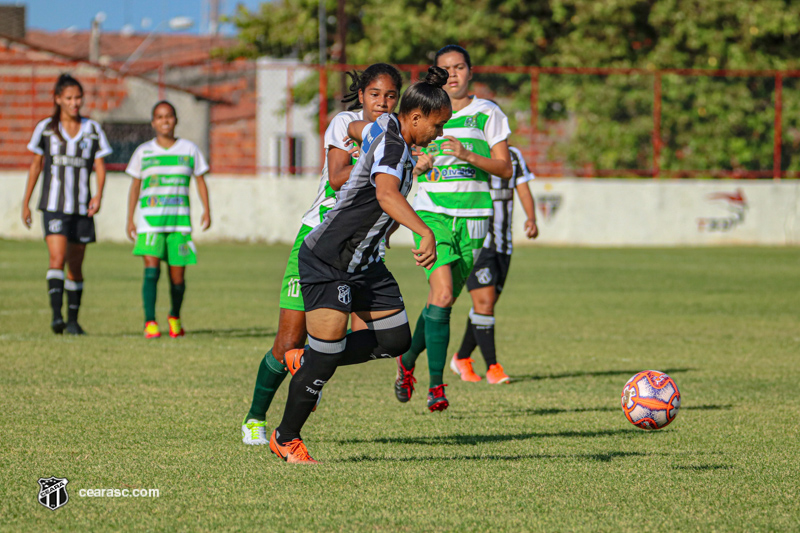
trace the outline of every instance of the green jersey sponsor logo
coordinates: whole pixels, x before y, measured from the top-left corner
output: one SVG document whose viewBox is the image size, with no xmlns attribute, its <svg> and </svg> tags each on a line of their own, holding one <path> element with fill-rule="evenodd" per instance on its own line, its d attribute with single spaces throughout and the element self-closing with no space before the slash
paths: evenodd
<svg viewBox="0 0 800 533">
<path fill-rule="evenodd" d="M 192 168 L 194 168 L 194 157 L 185 155 L 152 155 L 154 156 L 149 156 L 142 159 L 142 170 L 145 170 L 155 166 L 182 166 Z"/>
</svg>

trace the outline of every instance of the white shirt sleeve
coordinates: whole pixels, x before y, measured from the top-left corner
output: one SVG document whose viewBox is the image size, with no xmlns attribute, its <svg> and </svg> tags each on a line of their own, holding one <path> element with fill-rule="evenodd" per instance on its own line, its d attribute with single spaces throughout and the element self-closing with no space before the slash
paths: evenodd
<svg viewBox="0 0 800 533">
<path fill-rule="evenodd" d="M 50 119 L 46 119 L 39 122 L 35 128 L 31 139 L 27 146 L 27 149 L 32 152 L 39 155 L 45 155 L 44 148 L 44 138 L 43 133 L 47 125 L 50 121 Z"/>
<path fill-rule="evenodd" d="M 354 115 L 351 113 L 340 113 L 335 116 L 326 130 L 324 137 L 324 144 L 325 148 L 332 147 L 338 148 L 347 152 L 349 148 L 344 145 L 344 138 L 347 137 L 348 126 L 354 119 Z"/>
<path fill-rule="evenodd" d="M 507 139 L 511 133 L 507 116 L 503 112 L 498 106 L 493 106 L 484 128 L 484 132 L 488 145 L 491 148 L 498 143 Z"/>
<path fill-rule="evenodd" d="M 518 185 L 535 179 L 535 176 L 533 172 L 529 170 L 525 160 L 522 156 L 518 149 L 514 148 L 509 149 L 515 151 L 518 158 L 519 164 L 519 175 L 515 176 L 516 184 Z"/>
<path fill-rule="evenodd" d="M 210 169 L 210 168 L 201 150 L 195 145 L 193 145 L 194 151 L 194 165 L 193 176 L 201 176 L 207 173 Z"/>
<path fill-rule="evenodd" d="M 99 148 L 95 155 L 95 159 L 103 158 L 113 153 L 113 151 L 110 145 L 104 132 L 99 124 L 95 124 L 98 135 L 98 142 Z"/>
<path fill-rule="evenodd" d="M 141 179 L 142 165 L 142 156 L 143 146 L 148 143 L 143 144 L 138 146 L 134 152 L 126 168 L 125 172 L 132 177 L 137 179 Z"/>
</svg>

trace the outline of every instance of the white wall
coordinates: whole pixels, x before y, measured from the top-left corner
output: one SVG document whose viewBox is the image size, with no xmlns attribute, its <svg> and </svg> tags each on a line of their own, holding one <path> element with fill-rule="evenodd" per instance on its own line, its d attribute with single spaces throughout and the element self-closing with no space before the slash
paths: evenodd
<svg viewBox="0 0 800 533">
<path fill-rule="evenodd" d="M 800 244 L 800 181 L 673 180 L 559 179 L 538 179 L 530 183 L 536 202 L 541 236 L 536 242 L 541 244 L 607 246 L 652 246 L 750 244 L 771 245 Z M 319 179 L 313 175 L 302 177 L 272 177 L 250 178 L 213 176 L 208 178 L 213 222 L 211 230 L 194 234 L 197 241 L 230 240 L 260 242 L 293 242 L 301 217 L 316 195 Z M 42 239 L 41 217 L 36 213 L 32 230 L 25 229 L 20 219 L 21 200 L 27 178 L 24 172 L 0 172 L 0 238 Z M 97 216 L 98 239 L 102 241 L 125 241 L 125 226 L 129 180 L 125 175 L 111 173 L 108 179 L 101 211 Z M 518 203 L 514 222 L 516 243 L 524 241 L 522 227 L 525 217 Z M 192 194 L 192 219 L 198 228 L 202 206 L 194 188 Z M 395 244 L 411 244 L 410 232 L 401 228 L 393 238 Z M 39 199 L 38 185 L 30 206 L 34 209 Z"/>
</svg>

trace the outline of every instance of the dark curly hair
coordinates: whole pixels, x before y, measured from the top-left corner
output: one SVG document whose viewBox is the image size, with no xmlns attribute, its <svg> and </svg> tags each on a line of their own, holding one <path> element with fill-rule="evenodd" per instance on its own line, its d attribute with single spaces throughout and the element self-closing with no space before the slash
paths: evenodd
<svg viewBox="0 0 800 533">
<path fill-rule="evenodd" d="M 351 81 L 348 94 L 342 100 L 343 103 L 352 103 L 347 109 L 350 111 L 361 109 L 362 105 L 359 101 L 359 91 L 364 91 L 372 81 L 383 75 L 389 76 L 396 87 L 398 94 L 401 92 L 403 81 L 399 72 L 394 66 L 384 63 L 377 63 L 369 66 L 364 72 L 353 71 L 345 73 L 350 77 Z"/>
</svg>

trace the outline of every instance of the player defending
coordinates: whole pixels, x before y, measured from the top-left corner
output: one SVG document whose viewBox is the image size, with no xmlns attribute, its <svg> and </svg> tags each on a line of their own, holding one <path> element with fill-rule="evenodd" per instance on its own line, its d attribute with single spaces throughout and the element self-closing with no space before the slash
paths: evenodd
<svg viewBox="0 0 800 533">
<path fill-rule="evenodd" d="M 69 74 L 61 74 L 55 84 L 54 93 L 55 110 L 52 116 L 39 122 L 27 147 L 34 155 L 29 171 L 22 209 L 22 219 L 27 228 L 31 228 L 32 220 L 29 203 L 40 174 L 44 171 L 42 192 L 38 207 L 43 215 L 44 234 L 49 253 L 49 268 L 46 275 L 52 313 L 51 329 L 58 335 L 66 330 L 68 334 L 79 335 L 85 334 L 78 321 L 84 283 L 82 268 L 87 243 L 95 242 L 95 225 L 93 217 L 100 209 L 106 175 L 103 157 L 111 154 L 112 150 L 99 123 L 79 115 L 83 100 L 82 85 Z M 97 175 L 97 194 L 92 197 L 89 177 L 94 167 Z M 67 292 L 67 323 L 62 319 L 63 291 Z M 68 267 L 67 280 L 64 274 L 65 262 Z"/>
<path fill-rule="evenodd" d="M 399 356 L 409 347 L 411 334 L 398 285 L 380 257 L 379 244 L 394 221 L 421 235 L 417 248 L 412 250 L 417 265 L 429 269 L 436 260 L 436 245 L 433 231 L 427 227 L 405 199 L 412 185 L 415 162 L 410 151 L 413 145 L 426 145 L 439 135 L 452 114 L 450 101 L 442 87 L 448 74 L 438 67 L 431 67 L 425 80 L 413 84 L 402 97 L 399 115 L 387 114 L 363 128 L 359 137 L 355 132 L 363 123 L 350 124 L 351 137 L 363 138 L 362 152 L 350 178 L 339 193 L 336 205 L 319 226 L 307 236 L 298 254 L 301 285 L 306 313 L 309 347 L 291 381 L 286 407 L 281 424 L 271 435 L 270 448 L 279 457 L 291 463 L 314 463 L 301 438 L 300 433 L 325 383 L 329 381 L 338 366 L 364 362 L 374 359 Z M 367 325 L 369 329 L 346 333 L 348 317 L 354 311 Z"/>
<path fill-rule="evenodd" d="M 534 239 L 538 236 L 534 201 L 527 182 L 535 177 L 528 169 L 518 148 L 509 147 L 514 172 L 510 181 L 492 176 L 489 183 L 493 202 L 493 214 L 489 219 L 489 230 L 480 254 L 467 280 L 466 285 L 473 302 L 461 346 L 450 362 L 450 367 L 463 381 L 478 382 L 483 379 L 474 372 L 471 355 L 476 346 L 480 347 L 488 369 L 492 369 L 497 363 L 495 343 L 495 325 L 494 308 L 502 291 L 509 271 L 512 251 L 512 219 L 514 203 L 514 191 L 516 190 L 527 217 L 524 227 L 527 238 Z M 503 373 L 488 371 L 486 380 L 491 384 L 508 383 L 509 377 Z"/>
<path fill-rule="evenodd" d="M 281 289 L 279 324 L 273 346 L 261 360 L 254 389 L 252 404 L 242 424 L 242 439 L 245 444 L 260 445 L 268 443 L 265 421 L 267 412 L 276 393 L 287 373 L 285 362 L 285 352 L 295 349 L 302 349 L 306 340 L 306 319 L 298 269 L 298 253 L 306 236 L 322 222 L 325 214 L 335 206 L 336 195 L 350 176 L 357 153 L 356 148 L 345 144 L 348 125 L 354 121 L 373 122 L 384 113 L 393 113 L 398 102 L 402 87 L 402 77 L 395 67 L 384 63 L 370 65 L 362 74 L 352 73 L 350 91 L 342 101 L 352 103 L 347 110 L 336 115 L 326 130 L 324 138 L 326 156 L 317 196 L 312 206 L 303 217 L 301 226 L 290 254 Z M 353 314 L 353 330 L 367 327 Z"/>
<path fill-rule="evenodd" d="M 435 168 L 419 179 L 420 187 L 413 205 L 420 217 L 435 232 L 437 245 L 437 262 L 430 271 L 426 271 L 430 288 L 426 306 L 418 319 L 410 350 L 399 359 L 395 390 L 397 400 L 407 403 L 411 398 L 415 380 L 413 373 L 417 357 L 427 348 L 430 379 L 427 406 L 430 411 L 441 411 L 449 406 L 444 389 L 443 376 L 449 342 L 451 308 L 459 295 L 481 248 L 488 230 L 488 217 L 492 215 L 492 201 L 488 183 L 490 175 L 509 180 L 513 172 L 507 142 L 510 131 L 507 118 L 495 103 L 469 95 L 469 82 L 472 76 L 470 57 L 466 50 L 456 45 L 447 45 L 436 53 L 435 64 L 449 72 L 446 88 L 455 113 L 444 129 L 445 136 L 427 148 L 428 154 L 437 153 Z M 489 372 L 505 375 L 498 363 Z M 420 236 L 415 234 L 415 242 L 419 242 Z"/>
<path fill-rule="evenodd" d="M 185 271 L 187 265 L 196 264 L 195 246 L 192 242 L 189 197 L 189 182 L 194 174 L 204 210 L 201 221 L 202 230 L 207 230 L 211 224 L 208 191 L 204 177 L 209 168 L 199 148 L 193 142 L 174 136 L 178 119 L 174 106 L 167 101 L 160 101 L 153 107 L 151 124 L 156 133 L 155 138 L 137 147 L 126 169 L 132 180 L 129 195 L 127 221 L 127 235 L 135 244 L 133 255 L 144 256 L 144 280 L 142 290 L 144 313 L 144 335 L 146 339 L 160 338 L 161 334 L 156 319 L 155 309 L 161 259 L 169 263 L 171 310 L 168 317 L 169 335 L 174 338 L 184 335 L 180 314 L 186 288 Z M 139 210 L 138 222 L 134 224 L 134 215 L 138 204 Z"/>
</svg>

